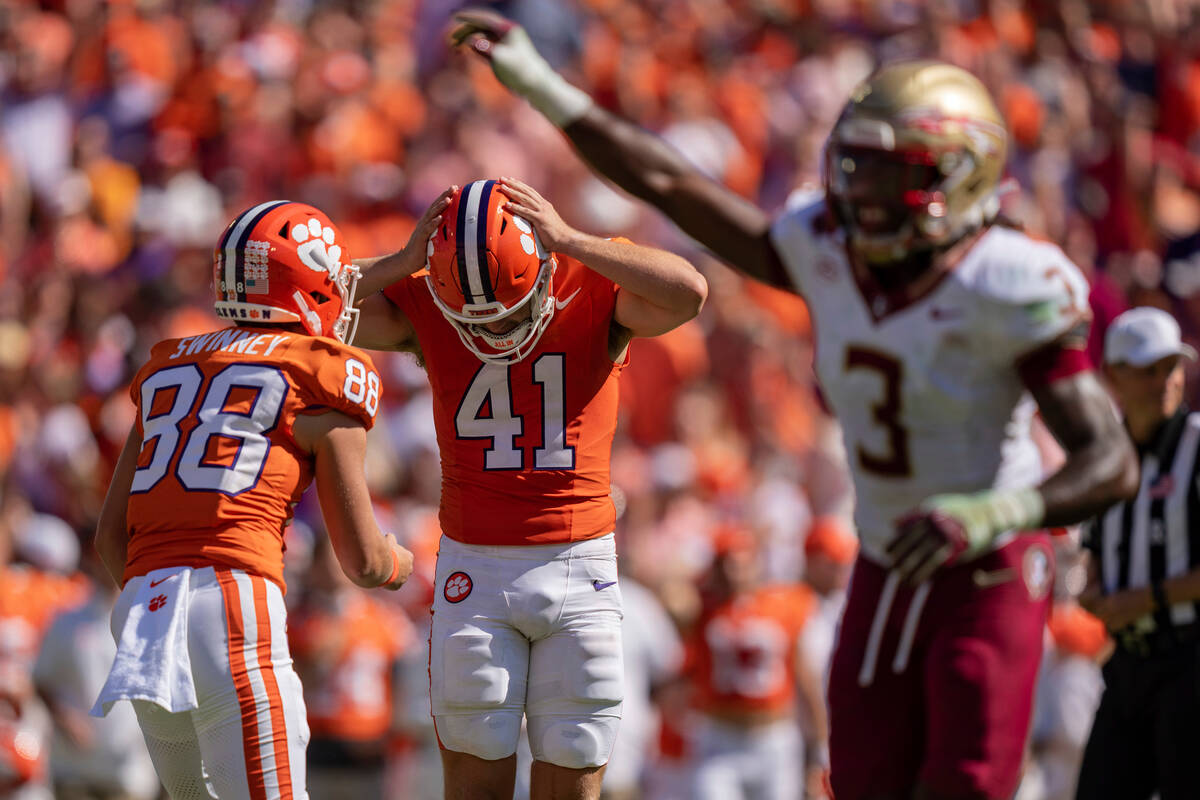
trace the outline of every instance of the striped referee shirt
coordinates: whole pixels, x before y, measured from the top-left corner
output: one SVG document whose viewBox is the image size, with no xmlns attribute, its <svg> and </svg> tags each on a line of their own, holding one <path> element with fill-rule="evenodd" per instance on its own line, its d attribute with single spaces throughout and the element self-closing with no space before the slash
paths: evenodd
<svg viewBox="0 0 1200 800">
<path fill-rule="evenodd" d="M 1141 464 L 1140 487 L 1133 500 L 1120 503 L 1086 525 L 1083 532 L 1083 541 L 1097 564 L 1104 595 L 1142 587 L 1189 572 L 1200 563 L 1200 487 L 1197 482 L 1200 460 L 1196 457 L 1200 442 L 1200 412 L 1191 412 L 1184 403 L 1174 416 L 1164 422 L 1148 443 L 1137 446 Z M 1155 620 L 1159 629 L 1174 625 L 1187 625 L 1200 619 L 1200 603 L 1175 603 L 1169 611 L 1156 611 Z"/>
</svg>

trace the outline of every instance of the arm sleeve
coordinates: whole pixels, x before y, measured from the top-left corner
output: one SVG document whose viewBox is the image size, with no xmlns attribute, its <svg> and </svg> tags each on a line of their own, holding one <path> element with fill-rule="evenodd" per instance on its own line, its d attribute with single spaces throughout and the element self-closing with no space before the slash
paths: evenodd
<svg viewBox="0 0 1200 800">
<path fill-rule="evenodd" d="M 328 339 L 314 337 L 308 340 L 309 350 L 298 353 L 308 363 L 292 372 L 301 394 L 303 407 L 301 413 L 332 409 L 348 415 L 362 423 L 368 431 L 373 426 L 382 396 L 382 385 L 372 360 L 364 352 Z"/>
<path fill-rule="evenodd" d="M 807 294 L 810 278 L 816 269 L 822 246 L 818 240 L 818 229 L 828 216 L 828 210 L 823 193 L 812 190 L 799 190 L 789 196 L 785 210 L 773 222 L 770 231 L 770 238 L 788 274 L 793 290 L 802 295 Z"/>
</svg>

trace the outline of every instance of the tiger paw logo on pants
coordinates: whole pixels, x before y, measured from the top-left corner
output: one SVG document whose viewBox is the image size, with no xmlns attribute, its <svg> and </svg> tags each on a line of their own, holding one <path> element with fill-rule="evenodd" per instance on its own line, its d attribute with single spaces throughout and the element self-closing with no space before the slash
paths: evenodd
<svg viewBox="0 0 1200 800">
<path fill-rule="evenodd" d="M 471 578 L 464 572 L 459 571 L 450 575 L 445 584 L 444 589 L 444 596 L 447 601 L 451 603 L 458 603 L 465 599 L 471 592 L 473 585 Z"/>
</svg>

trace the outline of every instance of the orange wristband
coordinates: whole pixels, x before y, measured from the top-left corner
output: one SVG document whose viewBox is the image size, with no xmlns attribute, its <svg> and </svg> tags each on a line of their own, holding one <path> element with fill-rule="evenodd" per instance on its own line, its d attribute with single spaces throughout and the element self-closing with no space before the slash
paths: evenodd
<svg viewBox="0 0 1200 800">
<path fill-rule="evenodd" d="M 395 549 L 391 549 L 391 553 L 393 564 L 393 568 L 389 578 L 379 585 L 385 586 L 395 581 L 399 574 L 401 567 L 399 556 Z"/>
</svg>

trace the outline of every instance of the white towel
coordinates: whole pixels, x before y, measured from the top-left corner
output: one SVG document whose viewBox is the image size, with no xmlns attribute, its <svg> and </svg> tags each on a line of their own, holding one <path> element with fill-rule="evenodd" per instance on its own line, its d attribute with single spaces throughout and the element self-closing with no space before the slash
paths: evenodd
<svg viewBox="0 0 1200 800">
<path fill-rule="evenodd" d="M 124 620 L 114 634 L 117 644 L 117 653 L 105 684 L 91 712 L 93 716 L 105 716 L 116 701 L 138 699 L 154 703 L 173 713 L 194 709 L 198 706 L 188 648 L 188 612 L 192 569 L 175 567 L 157 570 L 130 580 L 122 592 L 134 595 Z M 115 614 L 119 614 L 127 598 L 118 599 Z"/>
</svg>

